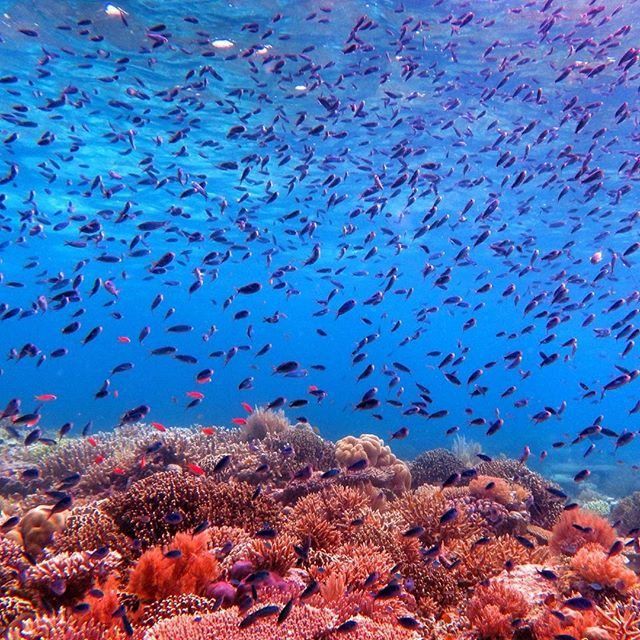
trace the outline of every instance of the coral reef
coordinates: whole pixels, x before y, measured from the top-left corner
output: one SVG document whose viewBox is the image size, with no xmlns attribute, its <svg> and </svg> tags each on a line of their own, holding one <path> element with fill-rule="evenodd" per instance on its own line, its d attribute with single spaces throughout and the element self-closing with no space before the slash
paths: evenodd
<svg viewBox="0 0 640 640">
<path fill-rule="evenodd" d="M 335 444 L 325 441 L 306 425 L 290 425 L 282 413 L 256 409 L 238 430 L 129 428 L 67 444 L 58 462 L 47 451 L 21 452 L 24 461 L 36 454 L 46 469 L 43 481 L 12 498 L 6 513 L 23 514 L 9 522 L 0 537 L 0 622 L 7 638 L 54 640 L 176 640 L 286 639 L 295 640 L 546 640 L 573 637 L 583 640 L 638 640 L 640 585 L 631 561 L 636 558 L 635 540 L 618 539 L 608 520 L 586 509 L 568 508 L 547 489 L 554 486 L 516 460 L 484 461 L 443 488 L 443 481 L 468 467 L 457 456 L 443 449 L 423 453 L 412 463 L 414 489 L 408 467 L 377 436 L 346 437 Z M 98 484 L 88 461 L 88 477 L 74 475 L 73 503 L 58 515 L 42 504 L 45 491 L 57 491 L 63 477 L 107 442 L 113 447 L 111 454 L 131 470 Z M 469 450 L 469 464 L 476 448 L 459 441 L 456 451 Z M 151 447 L 143 469 L 132 461 Z"/>
</svg>

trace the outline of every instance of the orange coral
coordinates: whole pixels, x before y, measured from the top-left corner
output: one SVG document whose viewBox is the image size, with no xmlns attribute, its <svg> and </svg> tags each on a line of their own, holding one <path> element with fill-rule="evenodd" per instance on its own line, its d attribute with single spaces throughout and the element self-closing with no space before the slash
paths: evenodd
<svg viewBox="0 0 640 640">
<path fill-rule="evenodd" d="M 559 636 L 565 635 L 569 637 L 581 638 L 588 637 L 596 638 L 597 636 L 593 635 L 589 636 L 586 635 L 589 630 L 597 630 L 595 613 L 589 611 L 585 612 L 567 611 L 563 611 L 563 616 L 557 616 L 548 609 L 534 622 L 533 627 L 536 640 L 554 640 Z M 616 636 L 615 640 L 623 640 Z M 599 637 L 603 637 L 602 632 Z"/>
<path fill-rule="evenodd" d="M 477 588 L 469 604 L 467 613 L 471 623 L 480 637 L 495 640 L 512 640 L 516 621 L 525 617 L 528 612 L 528 605 L 521 593 L 501 583 L 493 582 L 487 586 L 482 586 Z"/>
<path fill-rule="evenodd" d="M 580 509 L 574 509 L 564 512 L 554 527 L 549 543 L 551 550 L 557 554 L 572 555 L 576 554 L 580 548 L 589 543 L 595 543 L 608 550 L 616 539 L 616 534 L 612 526 L 603 518 L 591 512 Z"/>
<path fill-rule="evenodd" d="M 251 543 L 247 552 L 247 556 L 256 570 L 260 569 L 264 569 L 277 572 L 281 575 L 285 574 L 295 565 L 298 558 L 294 549 L 297 540 L 292 536 L 288 534 L 280 534 L 274 539 L 269 541 L 265 540 L 256 540 Z"/>
<path fill-rule="evenodd" d="M 570 561 L 570 568 L 576 578 L 583 583 L 590 585 L 596 584 L 603 588 L 613 589 L 621 593 L 627 593 L 638 584 L 638 578 L 632 570 L 626 567 L 624 557 L 620 555 L 609 556 L 599 545 L 591 543 L 582 547 Z"/>
<path fill-rule="evenodd" d="M 220 570 L 218 562 L 213 554 L 207 550 L 208 535 L 205 533 L 194 536 L 184 533 L 179 533 L 165 551 L 158 547 L 151 548 L 139 558 L 129 578 L 128 591 L 138 596 L 144 601 L 158 600 L 173 595 L 188 593 L 200 594 L 207 584 L 219 576 Z M 167 557 L 167 551 L 181 552 L 179 557 Z"/>
</svg>

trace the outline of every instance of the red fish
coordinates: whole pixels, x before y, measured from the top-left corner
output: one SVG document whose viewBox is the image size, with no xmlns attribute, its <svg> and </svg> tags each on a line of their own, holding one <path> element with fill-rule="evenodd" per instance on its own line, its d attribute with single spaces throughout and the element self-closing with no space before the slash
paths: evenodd
<svg viewBox="0 0 640 640">
<path fill-rule="evenodd" d="M 118 342 L 119 342 L 123 344 L 128 344 L 132 341 L 131 340 L 129 337 L 125 336 L 120 336 L 117 338 Z"/>
<path fill-rule="evenodd" d="M 247 421 L 243 418 L 238 418 L 238 417 L 232 419 L 232 422 L 237 425 L 245 425 Z"/>
<path fill-rule="evenodd" d="M 187 466 L 188 470 L 195 474 L 196 475 L 204 475 L 205 473 L 204 469 L 203 469 L 198 465 L 194 463 L 188 463 Z"/>
<path fill-rule="evenodd" d="M 245 411 L 247 411 L 248 414 L 252 414 L 253 412 L 253 408 L 248 403 L 244 402 L 242 402 L 241 405 Z"/>
<path fill-rule="evenodd" d="M 152 422 L 151 425 L 152 427 L 161 432 L 165 432 L 167 430 L 165 426 L 162 424 L 158 422 Z"/>
<path fill-rule="evenodd" d="M 47 394 L 42 394 L 34 396 L 36 400 L 43 402 L 55 401 L 57 398 L 57 396 L 53 394 Z"/>
<path fill-rule="evenodd" d="M 185 393 L 188 397 L 200 400 L 204 399 L 205 395 L 203 393 L 195 391 L 189 391 Z"/>
</svg>

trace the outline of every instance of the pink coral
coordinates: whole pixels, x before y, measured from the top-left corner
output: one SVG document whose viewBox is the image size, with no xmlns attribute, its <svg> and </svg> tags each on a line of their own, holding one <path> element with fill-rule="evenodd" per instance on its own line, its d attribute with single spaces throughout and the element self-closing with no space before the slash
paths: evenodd
<svg viewBox="0 0 640 640">
<path fill-rule="evenodd" d="M 575 578 L 585 585 L 597 585 L 601 588 L 611 589 L 623 593 L 627 593 L 638 584 L 638 576 L 625 565 L 624 557 L 620 555 L 610 555 L 598 545 L 592 543 L 582 547 L 570 561 L 570 568 Z"/>
<path fill-rule="evenodd" d="M 277 638 L 287 638 L 287 640 L 309 640 L 317 637 L 324 631 L 332 628 L 336 622 L 335 615 L 328 610 L 324 610 L 305 605 L 294 605 L 286 619 L 278 626 L 275 614 L 264 618 L 259 618 L 245 628 L 240 628 L 241 620 L 252 612 L 269 604 L 264 602 L 244 614 L 240 613 L 236 607 L 199 616 L 189 616 L 183 615 L 161 621 L 149 629 L 144 635 L 144 640 L 205 640 L 231 639 L 236 640 L 273 640 Z"/>
<path fill-rule="evenodd" d="M 616 539 L 616 533 L 612 526 L 603 518 L 591 512 L 580 509 L 574 509 L 564 512 L 554 527 L 549 543 L 551 550 L 558 554 L 573 555 L 577 553 L 580 548 L 589 543 L 595 543 L 608 550 Z"/>
<path fill-rule="evenodd" d="M 493 582 L 486 586 L 481 586 L 477 588 L 469 604 L 468 611 L 468 617 L 480 638 L 489 638 L 493 640 L 511 640 L 515 627 L 514 623 L 527 615 L 529 608 L 525 599 L 520 592 L 498 582 Z"/>
</svg>

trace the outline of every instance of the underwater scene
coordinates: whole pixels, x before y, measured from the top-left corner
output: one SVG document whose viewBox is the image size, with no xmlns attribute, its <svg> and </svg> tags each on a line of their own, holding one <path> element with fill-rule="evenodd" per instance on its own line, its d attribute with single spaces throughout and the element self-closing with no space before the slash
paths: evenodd
<svg viewBox="0 0 640 640">
<path fill-rule="evenodd" d="M 232 0 L 0 1 L 0 637 L 15 640 L 640 640 L 640 340 L 640 3 L 635 0 Z"/>
</svg>

